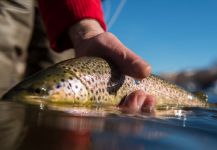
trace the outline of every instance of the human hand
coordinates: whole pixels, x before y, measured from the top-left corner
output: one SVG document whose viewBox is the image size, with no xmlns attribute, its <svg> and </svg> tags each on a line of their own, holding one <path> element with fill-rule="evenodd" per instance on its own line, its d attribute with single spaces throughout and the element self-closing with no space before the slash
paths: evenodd
<svg viewBox="0 0 217 150">
<path fill-rule="evenodd" d="M 139 111 L 143 112 L 150 113 L 154 114 L 155 113 L 155 109 L 156 101 L 154 96 L 146 94 L 141 90 L 137 90 L 128 95 L 119 105 L 119 106 L 123 112 L 132 113 L 138 112 Z"/>
<path fill-rule="evenodd" d="M 76 53 L 76 57 L 87 56 L 96 56 L 104 58 L 114 63 L 119 69 L 122 73 L 138 79 L 142 79 L 150 75 L 151 69 L 150 65 L 122 44 L 112 33 L 106 32 L 102 29 L 100 25 L 97 21 L 90 19 L 84 19 L 71 27 L 69 31 L 69 36 L 74 47 Z M 127 108 L 134 111 L 141 110 L 142 107 L 148 107 L 148 106 L 152 107 L 154 104 L 154 99 L 149 96 L 142 91 L 135 91 L 125 98 L 125 101 L 119 107 Z"/>
</svg>

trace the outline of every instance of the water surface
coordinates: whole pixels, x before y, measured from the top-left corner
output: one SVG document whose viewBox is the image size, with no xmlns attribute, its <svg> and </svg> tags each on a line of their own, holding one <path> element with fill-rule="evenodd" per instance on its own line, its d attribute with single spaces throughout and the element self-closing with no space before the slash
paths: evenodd
<svg viewBox="0 0 217 150">
<path fill-rule="evenodd" d="M 0 102 L 0 140 L 1 150 L 11 150 L 15 149 L 20 150 L 66 150 L 77 149 L 81 150 L 92 149 L 114 150 L 123 149 L 139 149 L 137 150 L 149 149 L 216 149 L 217 145 L 217 108 L 193 108 L 183 109 L 165 110 L 159 111 L 155 114 L 145 113 L 130 114 L 122 113 L 118 111 L 104 110 L 97 109 L 92 111 L 83 109 L 74 109 L 70 111 L 70 109 L 65 110 L 61 109 L 58 110 L 54 107 L 48 109 L 43 107 L 25 106 L 14 103 Z"/>
</svg>

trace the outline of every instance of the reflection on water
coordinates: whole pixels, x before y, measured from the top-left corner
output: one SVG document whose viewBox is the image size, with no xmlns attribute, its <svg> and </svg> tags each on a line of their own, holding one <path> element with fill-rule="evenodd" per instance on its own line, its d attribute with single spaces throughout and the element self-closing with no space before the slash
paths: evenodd
<svg viewBox="0 0 217 150">
<path fill-rule="evenodd" d="M 87 113 L 79 116 L 79 113 L 73 113 L 75 112 L 79 112 L 79 108 L 78 111 L 66 112 L 42 109 L 31 106 L 24 106 L 17 104 L 0 102 L 0 140 L 1 150 L 11 150 L 15 149 L 22 150 L 67 150 L 76 149 L 80 150 L 93 149 L 130 149 L 139 149 L 137 150 L 149 149 L 215 149 L 217 145 L 217 108 L 212 108 L 208 109 L 190 108 L 183 110 L 162 111 L 157 113 L 156 116 L 141 114 L 122 114 L 117 111 L 113 112 L 104 112 L 103 115 L 100 115 L 101 110 L 92 111 L 88 117 Z M 84 112 L 85 110 L 80 110 Z"/>
<path fill-rule="evenodd" d="M 16 149 L 24 136 L 25 132 L 25 127 L 24 123 L 25 117 L 25 111 L 23 106 L 18 104 L 5 102 L 0 102 L 0 149 L 3 150 L 11 150 Z"/>
</svg>

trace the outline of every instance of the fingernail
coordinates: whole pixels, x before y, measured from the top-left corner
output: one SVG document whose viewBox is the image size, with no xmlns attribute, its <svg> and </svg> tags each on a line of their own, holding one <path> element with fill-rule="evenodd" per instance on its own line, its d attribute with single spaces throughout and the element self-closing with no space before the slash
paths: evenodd
<svg viewBox="0 0 217 150">
<path fill-rule="evenodd" d="M 151 74 L 151 70 L 152 70 L 150 65 L 146 66 L 146 68 L 144 69 L 144 73 L 145 77 L 149 76 Z"/>
<path fill-rule="evenodd" d="M 146 98 L 144 95 L 138 95 L 137 98 L 137 107 L 139 110 L 142 106 Z"/>
<path fill-rule="evenodd" d="M 154 109 L 154 107 L 152 106 L 147 107 L 149 106 L 143 108 L 143 112 L 146 112 L 151 113 Z"/>
<path fill-rule="evenodd" d="M 144 103 L 143 102 L 142 110 L 145 112 L 153 112 L 155 108 L 155 105 L 156 101 L 154 97 L 149 95 L 148 95 Z"/>
</svg>

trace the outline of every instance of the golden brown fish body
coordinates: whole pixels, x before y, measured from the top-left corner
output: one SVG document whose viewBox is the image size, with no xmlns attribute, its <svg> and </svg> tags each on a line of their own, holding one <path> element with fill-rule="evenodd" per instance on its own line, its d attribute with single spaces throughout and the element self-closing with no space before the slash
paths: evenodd
<svg viewBox="0 0 217 150">
<path fill-rule="evenodd" d="M 205 106 L 205 101 L 175 85 L 167 82 L 153 75 L 150 76 L 140 81 L 135 80 L 131 77 L 120 74 L 114 66 L 101 58 L 93 57 L 80 57 L 82 58 L 71 59 L 61 62 L 46 69 L 21 82 L 4 95 L 2 99 L 9 100 L 20 101 L 28 103 L 42 102 L 45 103 L 54 103 L 69 104 L 73 106 L 111 106 L 118 105 L 125 96 L 136 90 L 140 89 L 147 93 L 155 96 L 157 101 L 157 106 L 164 106 L 168 105 L 177 106 Z"/>
</svg>

